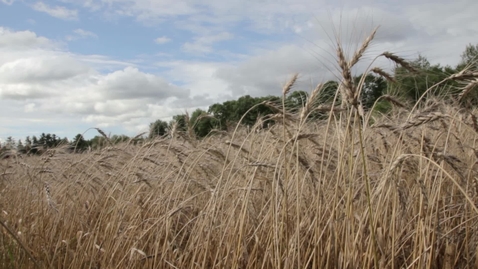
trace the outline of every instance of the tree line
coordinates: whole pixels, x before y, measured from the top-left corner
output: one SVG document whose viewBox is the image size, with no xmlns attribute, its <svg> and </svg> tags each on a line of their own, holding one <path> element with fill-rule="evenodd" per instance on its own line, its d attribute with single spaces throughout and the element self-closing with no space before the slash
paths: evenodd
<svg viewBox="0 0 478 269">
<path fill-rule="evenodd" d="M 374 68 L 362 80 L 361 104 L 365 110 L 374 109 L 385 114 L 390 108 L 388 102 L 379 99 L 382 95 L 389 94 L 400 97 L 405 101 L 413 103 L 424 101 L 428 98 L 437 97 L 446 100 L 450 98 L 460 90 L 460 85 L 451 80 L 429 91 L 430 87 L 442 81 L 449 76 L 466 68 L 478 69 L 478 45 L 469 44 L 461 55 L 461 62 L 454 67 L 437 64 L 433 65 L 424 57 L 420 55 L 414 60 L 410 62 L 408 68 L 403 66 L 397 66 L 390 75 L 380 69 Z M 298 111 L 304 106 L 309 94 L 307 91 L 297 90 L 286 96 L 275 96 L 253 97 L 248 94 L 237 99 L 211 105 L 207 110 L 197 109 L 190 115 L 186 113 L 175 115 L 170 122 L 159 119 L 150 124 L 148 138 L 136 137 L 135 144 L 145 139 L 153 139 L 157 137 L 170 137 L 172 133 L 183 133 L 198 139 L 205 137 L 214 130 L 228 131 L 240 121 L 242 125 L 250 127 L 257 123 L 258 119 L 276 113 L 275 108 L 284 105 L 287 111 Z M 127 135 L 114 135 L 108 138 L 103 134 L 88 140 L 80 134 L 76 135 L 71 141 L 53 134 L 42 133 L 39 137 L 33 136 L 28 136 L 23 140 L 16 141 L 10 136 L 1 147 L 0 152 L 10 149 L 14 149 L 21 153 L 38 154 L 46 149 L 65 145 L 71 152 L 79 152 L 98 149 L 113 144 L 131 140 Z M 328 104 L 340 102 L 340 94 L 336 94 L 340 83 L 332 80 L 325 83 L 319 95 L 316 99 L 318 104 Z M 324 112 L 316 111 L 309 115 L 309 119 L 319 119 L 325 116 Z M 354 82 L 357 86 L 362 78 L 362 74 L 354 77 Z M 476 91 L 471 93 L 471 100 L 478 100 Z M 273 120 L 268 120 L 262 127 L 275 123 Z"/>
<path fill-rule="evenodd" d="M 465 68 L 477 69 L 478 45 L 469 44 L 461 55 L 461 62 L 454 67 L 437 64 L 433 65 L 423 56 L 419 55 L 416 59 L 410 62 L 408 68 L 401 66 L 397 66 L 390 75 L 380 69 L 375 68 L 364 77 L 361 95 L 361 104 L 365 110 L 374 109 L 383 113 L 387 112 L 391 107 L 387 101 L 378 99 L 386 94 L 399 97 L 406 102 L 413 103 L 419 101 L 425 101 L 429 98 L 436 97 L 446 100 L 458 93 L 461 89 L 458 83 L 451 80 L 427 92 L 430 87 L 442 81 L 451 75 L 461 71 Z M 252 97 L 248 94 L 237 99 L 211 105 L 207 110 L 197 109 L 190 116 L 186 113 L 174 116 L 172 121 L 157 120 L 150 124 L 149 138 L 167 136 L 173 130 L 185 132 L 189 129 L 193 130 L 193 135 L 197 138 L 205 137 L 213 130 L 228 130 L 241 120 L 242 125 L 251 126 L 256 123 L 257 119 L 274 113 L 270 105 L 264 104 L 265 100 L 280 107 L 283 102 L 287 111 L 296 111 L 303 107 L 308 97 L 308 92 L 297 90 L 292 92 L 283 101 L 281 96 Z M 329 104 L 333 102 L 340 102 L 340 94 L 336 94 L 339 86 L 339 82 L 331 80 L 325 83 L 319 95 L 316 99 L 318 104 Z M 318 111 L 310 114 L 309 118 L 320 118 L 324 116 L 323 112 Z M 362 78 L 362 74 L 354 77 L 354 82 L 357 86 Z M 421 98 L 426 91 L 425 97 Z M 270 120 L 269 125 L 274 123 Z"/>
</svg>

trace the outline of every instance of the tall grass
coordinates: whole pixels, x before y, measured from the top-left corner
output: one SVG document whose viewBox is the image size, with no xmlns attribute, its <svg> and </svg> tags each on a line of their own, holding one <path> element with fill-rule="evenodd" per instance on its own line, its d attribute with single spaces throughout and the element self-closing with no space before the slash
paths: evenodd
<svg viewBox="0 0 478 269">
<path fill-rule="evenodd" d="M 302 111 L 292 113 L 275 104 L 278 114 L 270 116 L 277 123 L 268 129 L 256 131 L 262 123 L 250 130 L 240 127 L 229 133 L 218 133 L 198 142 L 193 135 L 173 132 L 170 139 L 157 139 L 139 146 L 126 143 L 84 154 L 67 154 L 58 149 L 48 151 L 41 157 L 13 158 L 0 161 L 0 267 L 5 268 L 452 268 L 473 268 L 478 266 L 478 233 L 477 138 L 476 110 L 460 108 L 457 104 L 445 104 L 439 100 L 429 100 L 412 108 L 390 96 L 382 97 L 396 106 L 387 116 L 364 111 L 360 103 L 361 84 L 354 85 L 349 71 L 360 59 L 373 37 L 375 31 L 351 59 L 347 60 L 339 48 L 337 53 L 343 77 L 340 89 L 342 104 L 318 104 L 314 101 L 323 86 L 316 88 Z M 317 110 L 328 112 L 326 120 L 306 120 L 307 115 Z M 385 52 L 386 57 L 406 67 L 405 60 Z M 294 86 L 295 76 L 283 89 L 284 96 Z"/>
</svg>

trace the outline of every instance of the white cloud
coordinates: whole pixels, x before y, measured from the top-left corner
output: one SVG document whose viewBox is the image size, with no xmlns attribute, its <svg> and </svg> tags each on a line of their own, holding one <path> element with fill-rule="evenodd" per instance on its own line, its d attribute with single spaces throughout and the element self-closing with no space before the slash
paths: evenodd
<svg viewBox="0 0 478 269">
<path fill-rule="evenodd" d="M 192 97 L 188 99 L 185 98 L 177 100 L 171 105 L 182 107 L 205 107 L 219 101 L 224 101 L 232 98 L 232 92 L 228 92 L 228 82 L 217 76 L 216 73 L 220 70 L 232 66 L 232 64 L 211 62 L 189 61 L 171 61 L 155 63 L 155 64 L 168 70 L 164 75 L 174 81 L 181 81 L 183 88 L 191 89 L 190 96 Z"/>
<path fill-rule="evenodd" d="M 171 110 L 157 110 L 151 109 L 160 106 L 168 107 L 174 101 L 189 99 L 190 91 L 172 84 L 159 75 L 145 72 L 125 62 L 119 61 L 100 55 L 77 55 L 63 51 L 52 45 L 52 41 L 31 32 L 16 32 L 0 28 L 0 105 L 8 112 L 4 117 L 15 117 L 18 121 L 7 123 L 3 120 L 1 124 L 30 126 L 31 121 L 42 121 L 43 127 L 69 121 L 76 122 L 74 128 L 86 128 L 74 132 L 81 132 L 92 126 L 108 126 L 112 128 L 123 128 L 119 132 L 138 130 L 153 121 L 158 117 L 171 117 Z M 176 109 L 185 111 L 184 107 Z M 43 132 L 48 130 L 39 130 Z"/>
<path fill-rule="evenodd" d="M 101 55 L 84 55 L 68 52 L 57 43 L 28 31 L 13 31 L 0 27 L 0 105 L 19 118 L 47 122 L 64 122 L 68 120 L 88 126 L 122 126 L 128 130 L 139 130 L 155 119 L 164 119 L 198 106 L 205 107 L 213 103 L 248 94 L 259 96 L 270 94 L 279 95 L 282 85 L 295 72 L 301 73 L 297 89 L 310 90 L 316 82 L 323 82 L 334 78 L 338 73 L 335 55 L 337 37 L 344 45 L 346 54 L 350 56 L 375 26 L 381 26 L 363 60 L 353 71 L 358 75 L 374 57 L 387 49 L 408 59 L 413 59 L 419 52 L 429 58 L 432 63 L 456 64 L 465 45 L 478 43 L 478 28 L 475 11 L 478 4 L 470 1 L 417 1 L 405 0 L 400 3 L 388 0 L 339 1 L 342 6 L 338 7 L 336 1 L 316 0 L 245 1 L 239 0 L 224 1 L 122 0 L 89 0 L 85 1 L 61 0 L 65 7 L 52 7 L 49 1 L 37 2 L 37 7 L 60 18 L 78 18 L 78 11 L 66 8 L 74 7 L 82 12 L 93 11 L 90 16 L 103 15 L 112 18 L 130 17 L 140 23 L 168 28 L 171 32 L 189 35 L 188 43 L 176 44 L 181 50 L 178 55 L 174 49 L 163 52 L 162 57 L 142 57 L 139 63 Z M 149 45 L 179 41 L 160 35 L 150 37 Z M 93 33 L 78 28 L 71 39 L 96 37 Z M 234 45 L 226 48 L 221 43 L 233 39 Z M 379 67 L 391 67 L 388 62 L 378 61 Z M 123 52 L 123 47 L 111 54 Z M 152 61 L 162 60 L 152 67 Z"/>
<path fill-rule="evenodd" d="M 11 5 L 17 0 L 1 0 L 1 2 L 7 5 Z"/>
<path fill-rule="evenodd" d="M 108 0 L 101 3 L 114 13 L 114 14 L 122 16 L 132 16 L 137 18 L 138 20 L 147 22 L 150 21 L 160 21 L 165 18 L 173 16 L 186 15 L 195 13 L 199 11 L 197 7 L 194 6 L 195 3 L 189 3 L 185 1 L 165 0 L 158 1 L 144 0 Z"/>
<path fill-rule="evenodd" d="M 22 58 L 4 64 L 0 66 L 0 81 L 7 83 L 36 83 L 66 80 L 77 76 L 86 74 L 91 71 L 87 66 L 68 56 L 63 55 L 47 56 L 40 55 L 36 57 Z"/>
<path fill-rule="evenodd" d="M 38 2 L 33 5 L 32 6 L 33 9 L 37 11 L 46 13 L 53 17 L 65 20 L 77 20 L 78 18 L 78 12 L 77 10 L 73 10 L 60 6 L 55 6 L 53 7 L 46 4 L 42 2 Z"/>
<path fill-rule="evenodd" d="M 0 49 L 5 48 L 15 48 L 15 50 L 24 49 L 40 48 L 49 47 L 54 47 L 54 42 L 52 42 L 46 38 L 42 37 L 38 37 L 34 32 L 28 31 L 20 31 L 14 32 L 4 27 L 0 27 Z"/>
<path fill-rule="evenodd" d="M 92 11 L 96 11 L 100 9 L 102 5 L 102 3 L 100 3 L 95 0 L 84 0 L 83 3 L 83 7 L 90 9 Z"/>
<path fill-rule="evenodd" d="M 167 43 L 171 41 L 171 39 L 165 36 L 161 36 L 163 37 L 159 37 L 154 40 L 156 44 L 163 44 Z"/>
<path fill-rule="evenodd" d="M 232 65 L 226 68 L 219 69 L 215 75 L 227 83 L 227 89 L 236 97 L 248 94 L 255 96 L 280 95 L 281 84 L 291 77 L 296 72 L 300 73 L 301 81 L 296 85 L 300 85 L 304 90 L 309 91 L 312 86 L 307 82 L 314 78 L 315 82 L 333 79 L 333 73 L 328 70 L 306 50 L 302 47 L 294 45 L 286 45 L 275 50 L 261 53 L 237 65 Z M 322 57 L 325 55 L 320 55 L 317 57 Z"/>
<path fill-rule="evenodd" d="M 221 33 L 211 35 L 207 35 L 196 37 L 193 42 L 187 42 L 183 44 L 182 49 L 187 52 L 192 53 L 209 53 L 213 51 L 213 44 L 216 43 L 232 39 L 234 37 L 232 33 L 226 32 L 219 32 Z"/>
<path fill-rule="evenodd" d="M 75 29 L 77 30 L 72 31 L 76 34 L 82 37 L 97 37 L 97 35 L 95 33 L 81 29 Z"/>
<path fill-rule="evenodd" d="M 73 35 L 69 35 L 65 38 L 69 41 L 71 41 L 81 39 L 92 38 L 96 38 L 98 37 L 95 33 L 81 29 L 77 29 L 73 31 Z"/>
<path fill-rule="evenodd" d="M 116 71 L 100 78 L 95 88 L 106 99 L 111 99 L 115 100 L 120 99 L 132 99 L 149 98 L 159 100 L 163 100 L 170 97 L 185 98 L 189 97 L 189 91 L 182 89 L 171 84 L 156 75 L 144 73 L 133 67 L 128 67 L 123 70 Z"/>
</svg>

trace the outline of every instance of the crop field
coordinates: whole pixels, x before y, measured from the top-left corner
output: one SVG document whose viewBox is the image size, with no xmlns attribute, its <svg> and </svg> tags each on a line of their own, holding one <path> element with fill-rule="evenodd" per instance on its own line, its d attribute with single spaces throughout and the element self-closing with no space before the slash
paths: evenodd
<svg viewBox="0 0 478 269">
<path fill-rule="evenodd" d="M 189 132 L 172 131 L 169 136 L 135 144 L 127 142 L 79 154 L 68 153 L 61 147 L 48 150 L 40 156 L 14 156 L 0 161 L 0 268 L 478 268 L 478 155 L 477 146 L 478 132 L 477 111 L 471 106 L 464 106 L 456 100 L 433 98 L 412 105 L 387 94 L 379 99 L 388 102 L 391 108 L 386 114 L 372 110 L 364 111 L 357 99 L 360 94 L 360 85 L 351 81 L 350 70 L 361 58 L 371 39 L 372 34 L 350 59 L 345 59 L 341 47 L 337 49 L 338 65 L 341 69 L 340 103 L 318 104 L 315 99 L 322 89 L 320 85 L 312 91 L 304 107 L 298 111 L 287 111 L 281 103 L 266 103 L 277 112 L 261 120 L 249 129 L 240 125 L 228 131 L 214 131 L 204 139 L 197 139 Z M 478 74 L 467 69 L 446 79 L 465 82 L 461 96 L 465 95 Z M 385 57 L 406 68 L 408 63 L 393 54 L 383 53 Z M 295 75 L 283 88 L 281 94 L 286 97 L 297 80 Z M 326 117 L 311 120 L 307 115 L 320 110 Z M 275 122 L 268 128 L 262 128 L 264 122 Z"/>
</svg>

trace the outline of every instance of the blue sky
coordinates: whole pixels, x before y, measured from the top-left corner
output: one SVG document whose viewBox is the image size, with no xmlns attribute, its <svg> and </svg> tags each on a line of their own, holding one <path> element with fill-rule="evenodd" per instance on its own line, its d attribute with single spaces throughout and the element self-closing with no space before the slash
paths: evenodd
<svg viewBox="0 0 478 269">
<path fill-rule="evenodd" d="M 382 51 L 390 51 L 408 59 L 415 59 L 419 53 L 425 56 L 433 63 L 456 65 L 466 44 L 478 44 L 477 1 L 424 1 L 284 0 L 179 1 L 169 0 L 53 0 L 47 1 L 25 0 L 0 0 L 0 141 L 11 135 L 17 139 L 48 132 L 71 138 L 86 131 L 86 136 L 91 137 L 98 134 L 88 128 L 99 127 L 108 133 L 134 135 L 148 130 L 149 123 L 157 119 L 168 120 L 174 115 L 200 108 L 206 109 L 209 105 L 249 94 L 255 96 L 278 95 L 282 84 L 295 72 L 301 73 L 297 89 L 310 91 L 316 83 L 333 79 L 337 74 L 335 59 L 335 38 L 339 37 L 347 52 L 352 53 L 364 38 L 376 27 L 381 27 L 363 63 L 353 71 L 359 75 L 367 63 Z M 394 66 L 380 59 L 374 64 L 387 70 Z"/>
</svg>

